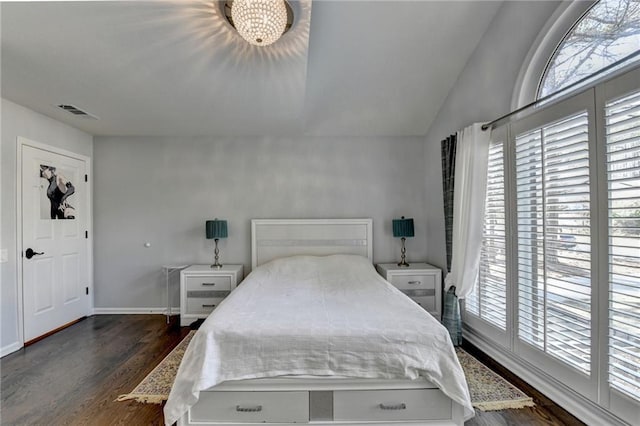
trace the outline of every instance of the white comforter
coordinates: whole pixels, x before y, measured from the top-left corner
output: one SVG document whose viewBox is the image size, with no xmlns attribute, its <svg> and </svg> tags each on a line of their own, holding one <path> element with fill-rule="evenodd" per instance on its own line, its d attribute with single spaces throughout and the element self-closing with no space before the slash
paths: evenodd
<svg viewBox="0 0 640 426">
<path fill-rule="evenodd" d="M 218 307 L 207 319 L 193 338 L 184 356 L 164 411 L 166 424 L 171 425 L 197 402 L 200 392 L 225 381 L 292 375 L 344 376 L 357 378 L 414 379 L 422 376 L 438 385 L 444 393 L 465 407 L 465 419 L 474 416 L 465 377 L 445 328 L 429 314 L 378 275 L 369 261 L 361 256 L 336 255 L 324 257 L 299 256 L 275 260 L 257 268 Z"/>
</svg>

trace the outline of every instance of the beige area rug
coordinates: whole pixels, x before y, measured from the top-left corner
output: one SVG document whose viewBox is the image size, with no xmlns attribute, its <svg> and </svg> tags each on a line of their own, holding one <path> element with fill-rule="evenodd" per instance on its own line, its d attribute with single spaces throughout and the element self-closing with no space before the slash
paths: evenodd
<svg viewBox="0 0 640 426">
<path fill-rule="evenodd" d="M 535 406 L 533 400 L 522 391 L 491 370 L 461 348 L 456 348 L 456 353 L 465 374 L 467 381 L 473 406 L 483 411 L 493 411 L 507 409 L 515 409 Z"/>
<path fill-rule="evenodd" d="M 160 404 L 168 399 L 169 394 L 174 381 L 180 364 L 184 354 L 190 342 L 196 331 L 192 330 L 188 334 L 135 388 L 131 393 L 119 396 L 115 401 L 135 400 L 139 402 L 146 403 Z"/>
<path fill-rule="evenodd" d="M 473 406 L 483 411 L 490 411 L 508 409 L 521 408 L 534 405 L 533 399 L 482 364 L 472 356 L 463 350 L 458 348 L 456 351 L 468 382 Z M 161 363 L 142 380 L 131 393 L 119 396 L 117 401 L 135 400 L 139 402 L 159 404 L 167 400 L 180 363 L 185 351 L 195 332 L 191 331 Z"/>
</svg>

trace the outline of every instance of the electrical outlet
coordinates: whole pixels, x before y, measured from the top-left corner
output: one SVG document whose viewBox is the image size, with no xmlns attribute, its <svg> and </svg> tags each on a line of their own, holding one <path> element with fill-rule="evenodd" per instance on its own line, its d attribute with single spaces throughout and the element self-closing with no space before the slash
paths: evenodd
<svg viewBox="0 0 640 426">
<path fill-rule="evenodd" d="M 4 263 L 8 262 L 8 249 L 0 249 L 0 263 Z"/>
</svg>

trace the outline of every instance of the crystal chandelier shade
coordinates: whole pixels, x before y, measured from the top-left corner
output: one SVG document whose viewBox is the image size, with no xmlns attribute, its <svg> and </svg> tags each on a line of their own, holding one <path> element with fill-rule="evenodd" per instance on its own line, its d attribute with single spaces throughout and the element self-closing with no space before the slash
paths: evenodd
<svg viewBox="0 0 640 426">
<path fill-rule="evenodd" d="M 271 44 L 278 40 L 284 32 L 287 24 L 287 9 L 284 0 L 234 0 L 231 7 L 231 16 L 235 27 L 238 32 L 245 40 L 251 44 L 259 46 L 266 46 Z"/>
</svg>

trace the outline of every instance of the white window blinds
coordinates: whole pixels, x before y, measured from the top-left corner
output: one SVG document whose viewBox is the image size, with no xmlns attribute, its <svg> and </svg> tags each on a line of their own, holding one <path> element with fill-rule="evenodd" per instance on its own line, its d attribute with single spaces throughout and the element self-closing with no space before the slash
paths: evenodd
<svg viewBox="0 0 640 426">
<path fill-rule="evenodd" d="M 527 373 L 532 382 L 552 390 L 556 399 L 572 405 L 583 397 L 586 414 L 592 403 L 627 423 L 636 425 L 640 406 L 640 67 L 623 73 L 590 89 L 543 106 L 495 130 L 494 139 L 504 141 L 504 187 L 496 186 L 499 170 L 493 168 L 497 146 L 492 146 L 486 204 L 487 210 L 478 287 L 465 312 L 465 326 L 469 340 L 483 346 L 507 351 L 514 361 L 511 365 Z M 505 300 L 495 286 L 485 284 L 496 282 L 497 270 L 506 264 L 506 326 L 503 330 L 490 324 L 489 313 L 497 317 Z M 499 227 L 498 205 L 506 206 L 506 260 L 500 258 Z M 592 423 L 607 423 L 605 417 L 599 422 L 585 414 Z M 501 189 L 504 199 L 497 196 Z"/>
<path fill-rule="evenodd" d="M 518 335 L 520 339 L 585 374 L 590 374 L 591 338 L 591 255 L 589 158 L 588 143 L 588 115 L 586 111 L 516 136 L 516 173 L 518 288 Z"/>
<path fill-rule="evenodd" d="M 504 143 L 492 141 L 489 149 L 487 185 L 485 204 L 485 214 L 483 226 L 483 238 L 478 279 L 476 287 L 465 303 L 466 310 L 502 330 L 506 330 L 506 244 L 505 221 L 505 184 L 504 161 Z"/>
<path fill-rule="evenodd" d="M 606 130 L 608 197 L 609 275 L 609 349 L 608 375 L 610 386 L 626 394 L 636 400 L 640 400 L 640 307 L 640 92 L 636 92 L 621 99 L 609 102 L 605 105 Z"/>
<path fill-rule="evenodd" d="M 465 305 L 465 311 L 479 317 L 480 316 L 479 293 L 479 283 L 477 281 L 471 293 L 464 299 Z"/>
</svg>

